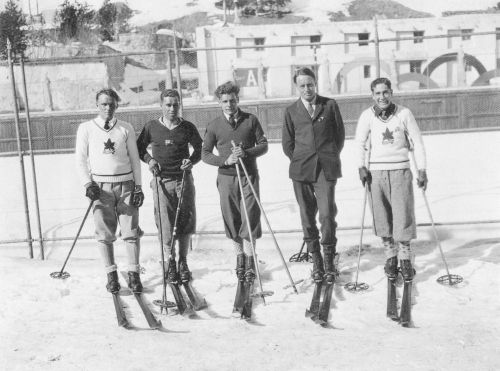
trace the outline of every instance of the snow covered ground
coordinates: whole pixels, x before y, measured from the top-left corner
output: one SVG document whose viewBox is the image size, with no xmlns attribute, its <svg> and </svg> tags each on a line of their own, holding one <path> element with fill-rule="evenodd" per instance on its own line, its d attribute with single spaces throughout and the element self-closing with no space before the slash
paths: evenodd
<svg viewBox="0 0 500 371">
<path fill-rule="evenodd" d="M 473 370 L 497 370 L 500 366 L 500 321 L 497 316 L 500 310 L 500 224 L 468 224 L 438 226 L 438 233 L 451 273 L 463 276 L 465 282 L 456 287 L 445 287 L 435 283 L 445 270 L 430 227 L 420 227 L 414 245 L 417 255 L 412 328 L 406 329 L 385 318 L 386 281 L 382 269 L 383 253 L 377 238 L 367 228 L 364 235 L 359 280 L 371 286 L 368 292 L 353 294 L 343 289 L 344 284 L 354 280 L 360 231 L 343 229 L 338 232 L 341 274 L 333 296 L 329 328 L 321 328 L 303 316 L 314 289 L 309 278 L 311 265 L 307 263 L 288 264 L 294 280 L 305 279 L 298 286 L 299 295 L 285 287 L 289 282 L 269 233 L 257 242 L 264 289 L 275 291 L 265 305 L 256 298 L 254 307 L 255 321 L 247 322 L 230 317 L 235 290 L 234 257 L 231 245 L 222 235 L 201 234 L 195 237 L 190 259 L 196 289 L 206 297 L 209 309 L 198 312 L 198 319 L 188 319 L 177 315 L 159 316 L 166 331 L 150 331 L 133 297 L 123 296 L 127 315 L 138 330 L 130 331 L 117 327 L 111 296 L 104 289 L 105 275 L 92 240 L 79 240 L 66 268 L 72 277 L 64 281 L 51 279 L 48 273 L 60 270 L 72 241 L 46 243 L 46 261 L 28 259 L 26 244 L 0 245 L 0 270 L 3 276 L 3 293 L 0 308 L 0 369 L 5 370 L 209 370 Z M 429 160 L 429 187 L 427 194 L 436 223 L 500 220 L 500 176 L 496 159 L 500 158 L 500 130 L 491 132 L 424 136 Z M 87 206 L 74 172 L 73 155 L 36 156 L 44 235 L 48 237 L 74 236 Z M 298 210 L 287 174 L 288 163 L 278 144 L 272 144 L 268 153 L 260 159 L 262 200 L 272 227 L 278 231 L 300 228 Z M 18 158 L 0 158 L 3 180 L 0 184 L 0 239 L 24 238 L 24 218 Z M 339 228 L 360 226 L 363 194 L 353 159 L 353 142 L 348 140 L 342 156 L 344 176 L 338 183 Z M 200 163 L 194 172 L 197 191 L 198 231 L 222 230 L 215 180 L 216 169 Z M 148 301 L 161 298 L 162 286 L 158 244 L 153 236 L 142 239 L 141 262 L 147 272 L 142 276 Z M 286 259 L 300 249 L 301 233 L 277 233 L 277 239 Z M 152 194 L 146 186 L 146 201 L 141 211 L 141 226 L 148 233 L 154 232 Z M 428 223 L 429 219 L 421 193 L 416 191 L 417 223 Z M 119 264 L 124 261 L 123 243 L 117 241 L 116 250 Z M 92 235 L 93 225 L 90 218 L 81 235 Z M 29 159 L 25 158 L 29 191 L 31 195 Z M 145 183 L 151 178 L 144 167 L 143 179 Z M 38 235 L 33 221 L 33 236 Z M 368 212 L 366 224 L 371 224 Z"/>
</svg>

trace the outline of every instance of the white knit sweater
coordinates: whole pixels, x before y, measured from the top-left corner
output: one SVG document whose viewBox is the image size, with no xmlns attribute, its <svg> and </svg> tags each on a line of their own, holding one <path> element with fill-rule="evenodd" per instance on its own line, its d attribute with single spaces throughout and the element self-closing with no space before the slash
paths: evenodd
<svg viewBox="0 0 500 371">
<path fill-rule="evenodd" d="M 77 171 L 83 185 L 87 184 L 92 181 L 113 183 L 134 180 L 136 185 L 141 185 L 141 172 L 140 161 L 137 148 L 135 132 L 131 124 L 113 118 L 110 123 L 111 128 L 107 130 L 104 129 L 104 120 L 98 116 L 97 118 L 80 124 L 77 132 L 76 145 L 76 151 Z"/>
<path fill-rule="evenodd" d="M 369 162 L 368 167 L 372 170 L 392 170 L 410 168 L 409 155 L 411 147 L 414 151 L 417 170 L 426 169 L 426 156 L 421 134 L 415 119 L 410 110 L 400 105 L 396 105 L 396 109 L 393 115 L 384 120 L 376 115 L 372 107 L 363 111 L 358 121 L 356 129 L 355 141 L 358 161 L 358 167 L 365 166 L 369 156 Z"/>
</svg>

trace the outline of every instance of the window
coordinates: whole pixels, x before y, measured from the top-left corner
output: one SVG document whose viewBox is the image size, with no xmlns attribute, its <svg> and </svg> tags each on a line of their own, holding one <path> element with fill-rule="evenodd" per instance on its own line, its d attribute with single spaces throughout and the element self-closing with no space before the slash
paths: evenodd
<svg viewBox="0 0 500 371">
<path fill-rule="evenodd" d="M 470 40 L 471 38 L 471 34 L 473 33 L 473 29 L 463 29 L 461 30 L 462 40 Z"/>
<path fill-rule="evenodd" d="M 463 41 L 467 41 L 471 40 L 472 32 L 473 34 L 473 29 L 451 29 L 447 31 L 449 36 L 448 41 L 448 48 L 456 48 L 460 46 L 460 42 Z"/>
<path fill-rule="evenodd" d="M 258 47 L 265 44 L 265 38 L 236 38 L 236 46 L 244 48 L 236 49 L 236 53 L 238 58 L 250 58 L 255 57 L 255 51 L 260 52 L 264 51 L 264 48 Z"/>
<path fill-rule="evenodd" d="M 258 46 L 260 45 L 264 45 L 265 43 L 265 38 L 255 38 L 254 41 L 254 45 Z M 256 47 L 255 50 L 256 51 L 262 51 L 265 49 L 263 48 Z"/>
<path fill-rule="evenodd" d="M 321 42 L 321 35 L 309 35 L 305 36 L 291 36 L 291 44 L 295 45 L 298 44 L 302 46 L 291 46 L 291 56 L 306 55 L 312 55 L 311 48 L 314 51 L 321 47 L 318 45 L 309 45 L 313 43 L 317 43 Z"/>
<path fill-rule="evenodd" d="M 358 38 L 359 42 L 358 45 L 361 46 L 367 46 L 368 44 L 369 37 L 369 33 L 358 33 Z"/>
<path fill-rule="evenodd" d="M 369 65 L 364 65 L 363 68 L 364 78 L 370 78 L 371 76 L 371 66 Z"/>
<path fill-rule="evenodd" d="M 419 60 L 409 61 L 410 71 L 412 73 L 421 73 L 422 61 Z"/>
<path fill-rule="evenodd" d="M 314 35 L 310 36 L 310 43 L 320 43 L 321 41 L 321 35 Z M 311 45 L 311 49 L 315 48 L 319 48 L 321 46 L 317 46 Z"/>
<path fill-rule="evenodd" d="M 416 44 L 419 43 L 423 43 L 423 41 L 424 31 L 414 31 L 413 34 L 414 40 L 412 41 Z"/>
</svg>

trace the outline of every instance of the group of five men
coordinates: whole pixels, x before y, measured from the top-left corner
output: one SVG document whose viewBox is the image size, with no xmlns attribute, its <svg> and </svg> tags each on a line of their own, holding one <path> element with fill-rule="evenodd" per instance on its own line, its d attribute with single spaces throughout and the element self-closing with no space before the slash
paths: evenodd
<svg viewBox="0 0 500 371">
<path fill-rule="evenodd" d="M 94 203 L 93 210 L 97 241 L 108 276 L 107 288 L 111 293 L 120 290 L 114 256 L 113 246 L 118 222 L 126 245 L 128 261 L 128 285 L 135 292 L 143 291 L 139 273 L 139 256 L 141 231 L 138 224 L 138 210 L 144 199 L 141 183 L 140 159 L 145 162 L 154 176 L 151 182 L 155 203 L 154 214 L 162 246 L 169 260 L 166 280 L 187 282 L 192 278 L 186 260 L 192 235 L 196 229 L 195 189 L 191 169 L 201 160 L 218 168 L 217 185 L 226 236 L 231 239 L 236 255 L 236 273 L 239 280 L 253 281 L 255 274 L 254 248 L 256 240 L 261 237 L 259 197 L 259 176 L 256 158 L 268 152 L 268 143 L 257 116 L 239 109 L 239 87 L 230 81 L 217 87 L 215 94 L 223 114 L 208 123 L 203 141 L 195 125 L 179 116 L 180 98 L 177 90 L 167 89 L 160 94 L 162 116 L 145 124 L 137 140 L 132 126 L 114 117 L 120 99 L 114 90 L 104 89 L 97 93 L 96 100 L 99 116 L 80 125 L 77 132 L 76 153 L 79 174 L 86 189 L 86 196 Z M 389 276 L 397 274 L 398 266 L 405 278 L 411 278 L 414 274 L 410 241 L 416 237 L 413 191 L 409 157 L 411 150 L 415 152 L 418 169 L 417 185 L 425 189 L 427 184 L 425 151 L 419 129 L 411 112 L 406 108 L 392 102 L 391 82 L 385 77 L 372 81 L 371 88 L 374 105 L 363 112 L 358 121 L 355 139 L 360 180 L 370 194 L 375 234 L 382 238 L 387 260 L 384 271 Z M 282 137 L 283 151 L 290 160 L 289 173 L 299 208 L 304 240 L 313 260 L 312 280 L 332 282 L 337 271 L 333 263 L 337 245 L 335 188 L 338 178 L 342 177 L 340 155 L 344 145 L 345 131 L 340 110 L 335 100 L 318 95 L 315 74 L 310 68 L 300 68 L 293 78 L 301 98 L 285 109 Z M 178 257 L 172 246 L 173 228 L 179 247 Z M 235 166 L 241 166 L 245 173 L 241 178 Z M 179 218 L 175 224 L 176 212 L 181 198 Z M 318 230 L 316 219 L 318 212 L 320 226 Z"/>
</svg>

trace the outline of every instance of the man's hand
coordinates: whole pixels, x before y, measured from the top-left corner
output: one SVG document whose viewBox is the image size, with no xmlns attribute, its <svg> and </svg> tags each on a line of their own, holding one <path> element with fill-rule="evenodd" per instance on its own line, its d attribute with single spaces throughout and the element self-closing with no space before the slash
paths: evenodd
<svg viewBox="0 0 500 371">
<path fill-rule="evenodd" d="M 149 169 L 154 176 L 156 177 L 160 175 L 161 169 L 160 164 L 156 160 L 152 158 L 148 163 Z"/>
<path fill-rule="evenodd" d="M 193 165 L 190 159 L 183 159 L 182 162 L 182 164 L 180 168 L 183 171 L 191 170 L 193 167 Z"/>
<path fill-rule="evenodd" d="M 425 168 L 421 170 L 418 170 L 417 184 L 419 188 L 421 188 L 425 191 L 427 187 L 428 181 L 428 180 Z"/>
<path fill-rule="evenodd" d="M 358 169 L 359 175 L 359 177 L 362 183 L 363 187 L 367 184 L 370 185 L 372 180 L 371 172 L 364 166 Z"/>
<path fill-rule="evenodd" d="M 225 164 L 226 165 L 230 166 L 237 163 L 238 163 L 238 157 L 233 153 L 226 159 Z"/>
<path fill-rule="evenodd" d="M 140 207 L 143 205 L 144 199 L 145 198 L 144 194 L 140 185 L 136 185 L 133 192 L 131 197 L 132 205 L 139 208 Z"/>
<path fill-rule="evenodd" d="M 100 195 L 100 188 L 96 182 L 93 181 L 85 185 L 86 189 L 86 197 L 88 197 L 91 201 L 95 201 L 99 199 Z"/>
<path fill-rule="evenodd" d="M 246 154 L 244 150 L 243 150 L 241 146 L 233 146 L 232 149 L 232 154 L 236 156 L 238 158 L 242 158 L 246 156 Z"/>
</svg>

